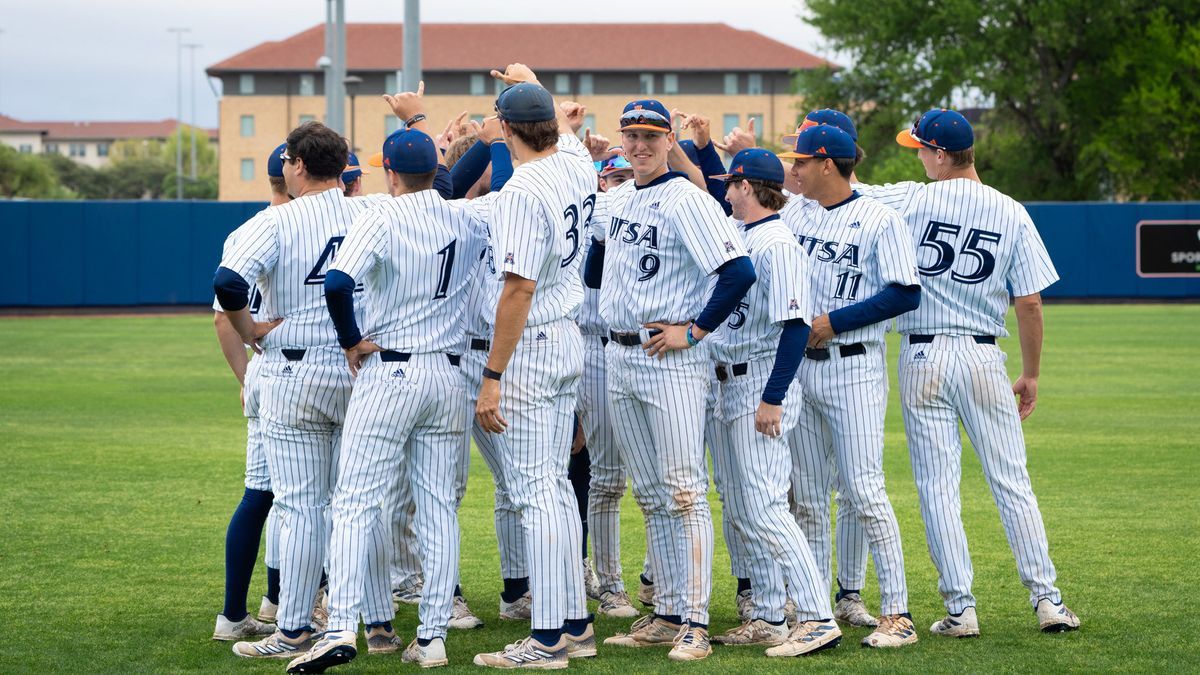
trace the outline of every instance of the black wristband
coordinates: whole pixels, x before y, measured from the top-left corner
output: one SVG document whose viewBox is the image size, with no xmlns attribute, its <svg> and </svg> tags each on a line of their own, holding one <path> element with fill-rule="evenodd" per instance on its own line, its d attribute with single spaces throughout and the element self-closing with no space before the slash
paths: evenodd
<svg viewBox="0 0 1200 675">
<path fill-rule="evenodd" d="M 405 120 L 405 126 L 410 127 L 415 123 L 423 121 L 427 119 L 427 116 L 423 113 L 419 113 Z"/>
<path fill-rule="evenodd" d="M 482 371 L 482 376 L 485 378 L 500 381 L 502 377 L 502 373 L 497 371 L 492 370 L 485 366 Z"/>
</svg>

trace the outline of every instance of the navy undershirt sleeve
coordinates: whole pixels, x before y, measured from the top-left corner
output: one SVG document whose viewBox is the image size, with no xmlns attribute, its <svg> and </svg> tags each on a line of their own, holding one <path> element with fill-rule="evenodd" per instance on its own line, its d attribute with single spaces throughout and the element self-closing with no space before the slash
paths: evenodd
<svg viewBox="0 0 1200 675">
<path fill-rule="evenodd" d="M 583 278 L 584 283 L 588 288 L 597 289 L 601 288 L 605 249 L 605 245 L 601 242 L 597 241 L 593 239 L 585 260 Z"/>
<path fill-rule="evenodd" d="M 489 145 L 492 168 L 492 172 L 490 188 L 493 193 L 499 191 L 513 174 L 513 170 L 510 151 L 507 145 L 502 142 L 495 142 Z"/>
<path fill-rule="evenodd" d="M 780 338 L 772 371 L 762 395 L 762 401 L 772 405 L 781 405 L 802 360 L 811 328 L 801 319 L 797 318 L 785 322 Z"/>
<path fill-rule="evenodd" d="M 226 311 L 237 311 L 247 306 L 248 302 L 249 284 L 240 274 L 224 266 L 218 268 L 214 276 L 214 289 L 219 305 Z"/>
<path fill-rule="evenodd" d="M 898 284 L 890 284 L 876 294 L 862 301 L 834 311 L 829 314 L 831 326 L 835 334 L 840 334 L 889 319 L 917 308 L 920 304 L 921 290 L 919 285 L 906 286 Z"/>
<path fill-rule="evenodd" d="M 459 199 L 465 197 L 468 191 L 479 179 L 483 175 L 490 160 L 490 153 L 486 144 L 478 140 L 459 158 L 450 172 L 453 184 L 453 199 Z"/>
<path fill-rule="evenodd" d="M 354 279 L 340 270 L 330 270 L 326 275 L 324 282 L 324 287 L 327 309 L 336 329 L 339 343 L 344 349 L 349 349 L 358 344 L 362 338 L 354 316 L 354 304 L 353 295 L 356 284 Z"/>
<path fill-rule="evenodd" d="M 753 265 L 748 256 L 739 256 L 721 265 L 716 271 L 718 278 L 711 296 L 701 313 L 695 320 L 695 325 L 708 332 L 712 332 L 730 315 L 756 280 L 756 276 Z"/>
<path fill-rule="evenodd" d="M 433 184 L 433 188 L 445 199 L 452 199 L 454 185 L 453 180 L 449 171 L 444 165 L 440 164 L 438 166 Z"/>
<path fill-rule="evenodd" d="M 724 210 L 727 216 L 732 215 L 732 207 L 726 200 L 726 183 L 720 179 L 711 179 L 710 176 L 725 174 L 726 169 L 715 149 L 714 145 L 711 141 L 703 148 L 696 148 L 699 161 L 699 166 L 705 178 L 707 189 L 710 195 L 715 198 Z"/>
</svg>

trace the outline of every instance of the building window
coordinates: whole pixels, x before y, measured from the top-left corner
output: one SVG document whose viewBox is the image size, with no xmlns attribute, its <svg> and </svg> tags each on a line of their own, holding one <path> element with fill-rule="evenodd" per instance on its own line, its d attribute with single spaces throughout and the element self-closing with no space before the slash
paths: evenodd
<svg viewBox="0 0 1200 675">
<path fill-rule="evenodd" d="M 108 143 L 101 142 L 97 144 L 97 156 L 102 157 L 106 157 L 109 155 L 109 151 L 110 147 Z"/>
<path fill-rule="evenodd" d="M 474 73 L 470 75 L 470 95 L 475 96 L 481 96 L 485 95 L 486 89 L 486 84 L 485 75 L 478 73 Z"/>
<path fill-rule="evenodd" d="M 253 159 L 243 158 L 240 163 L 241 171 L 241 179 L 244 181 L 252 181 L 254 178 L 255 161 Z"/>
<path fill-rule="evenodd" d="M 299 77 L 299 95 L 304 96 L 311 96 L 315 95 L 315 75 L 311 74 L 301 74 Z"/>
<path fill-rule="evenodd" d="M 579 75 L 579 95 L 584 96 L 589 96 L 594 94 L 594 76 L 590 73 L 583 73 Z"/>
<path fill-rule="evenodd" d="M 255 93 L 255 76 L 251 73 L 242 73 L 239 78 L 239 94 L 244 95 L 251 95 Z"/>
<path fill-rule="evenodd" d="M 587 114 L 584 116 L 584 120 L 583 124 L 584 128 L 589 129 L 594 133 L 597 133 L 598 131 L 596 124 L 596 119 L 594 114 Z"/>
<path fill-rule="evenodd" d="M 566 73 L 559 73 L 555 75 L 555 94 L 570 94 L 570 76 Z"/>
<path fill-rule="evenodd" d="M 759 95 L 763 94 L 763 75 L 760 73 L 751 73 L 748 75 L 747 86 L 747 94 L 752 95 Z"/>
<path fill-rule="evenodd" d="M 33 150 L 31 144 L 21 144 L 19 147 L 19 152 L 23 154 L 31 154 Z"/>
<path fill-rule="evenodd" d="M 663 94 L 679 94 L 678 74 L 674 73 L 667 73 L 663 75 Z"/>
<path fill-rule="evenodd" d="M 727 135 L 731 133 L 735 127 L 739 126 L 740 119 L 740 115 L 736 114 L 725 114 L 723 117 L 723 124 L 724 134 Z"/>
<path fill-rule="evenodd" d="M 482 125 L 486 116 L 479 114 L 469 116 L 471 120 L 478 123 Z"/>
<path fill-rule="evenodd" d="M 299 115 L 299 124 L 302 125 L 306 123 L 316 121 L 316 115 Z"/>
<path fill-rule="evenodd" d="M 760 113 L 752 113 L 748 116 L 749 120 L 753 121 L 755 130 L 756 138 L 760 140 L 763 138 L 765 129 L 764 128 L 764 116 Z"/>
<path fill-rule="evenodd" d="M 44 153 L 50 154 L 51 153 L 57 154 L 59 152 L 58 143 L 46 143 L 44 146 Z"/>
<path fill-rule="evenodd" d="M 253 137 L 255 134 L 255 121 L 253 115 L 242 115 L 240 118 L 240 135 L 243 137 Z"/>
<path fill-rule="evenodd" d="M 639 75 L 639 94 L 644 95 L 654 95 L 654 75 L 651 73 L 643 73 Z"/>
<path fill-rule="evenodd" d="M 735 73 L 726 73 L 724 76 L 724 95 L 737 95 L 739 91 L 738 75 Z"/>
<path fill-rule="evenodd" d="M 69 155 L 72 157 L 86 157 L 86 145 L 79 143 L 69 143 Z"/>
<path fill-rule="evenodd" d="M 400 119 L 395 114 L 385 116 L 385 135 L 389 135 L 400 128 L 402 123 Z"/>
</svg>

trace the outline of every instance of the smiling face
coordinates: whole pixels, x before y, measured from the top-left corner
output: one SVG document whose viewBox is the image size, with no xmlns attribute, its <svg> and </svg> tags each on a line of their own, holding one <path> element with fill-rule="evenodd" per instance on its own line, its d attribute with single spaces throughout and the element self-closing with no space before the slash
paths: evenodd
<svg viewBox="0 0 1200 675">
<path fill-rule="evenodd" d="M 830 160 L 819 158 L 798 158 L 793 160 L 792 166 L 789 173 L 797 184 L 798 189 L 805 197 L 819 201 L 819 196 L 824 192 L 831 174 L 836 175 L 836 168 Z"/>
<path fill-rule="evenodd" d="M 665 170 L 668 153 L 674 142 L 674 134 L 640 129 L 622 130 L 621 137 L 626 159 L 631 163 L 635 177 L 652 177 Z"/>
<path fill-rule="evenodd" d="M 752 186 L 746 180 L 729 180 L 726 185 L 726 201 L 731 205 L 733 218 L 740 221 L 745 221 L 746 208 L 749 201 L 754 199 Z"/>
<path fill-rule="evenodd" d="M 601 188 L 605 191 L 610 190 L 634 178 L 634 174 L 632 169 L 620 169 L 600 178 L 600 182 Z"/>
</svg>

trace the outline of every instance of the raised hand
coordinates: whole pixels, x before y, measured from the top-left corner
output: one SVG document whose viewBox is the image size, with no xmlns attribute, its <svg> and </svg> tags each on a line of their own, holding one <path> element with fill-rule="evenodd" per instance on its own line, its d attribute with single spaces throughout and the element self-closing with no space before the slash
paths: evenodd
<svg viewBox="0 0 1200 675">
<path fill-rule="evenodd" d="M 583 141 L 584 146 L 588 149 L 593 161 L 604 161 L 621 153 L 621 148 L 611 149 L 609 138 L 599 135 L 592 135 L 590 127 L 585 130 L 585 135 Z"/>
<path fill-rule="evenodd" d="M 402 92 L 391 95 L 384 93 L 383 97 L 397 117 L 406 121 L 416 115 L 424 112 L 423 94 L 424 90 L 424 82 L 420 81 L 416 92 Z"/>
<path fill-rule="evenodd" d="M 559 104 L 565 115 L 573 133 L 577 133 L 580 128 L 582 127 L 587 107 L 574 101 L 565 101 Z"/>
<path fill-rule="evenodd" d="M 539 83 L 535 74 L 528 66 L 520 63 L 514 63 L 508 65 L 503 73 L 493 69 L 491 72 L 492 77 L 500 80 L 509 85 L 512 85 L 524 82 Z"/>
</svg>

